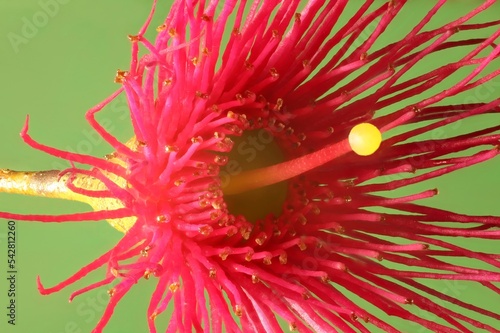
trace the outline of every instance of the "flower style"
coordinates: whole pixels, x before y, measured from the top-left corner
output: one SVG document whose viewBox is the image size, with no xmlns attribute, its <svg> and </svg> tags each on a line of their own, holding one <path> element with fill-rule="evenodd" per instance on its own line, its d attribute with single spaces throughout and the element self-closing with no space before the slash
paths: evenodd
<svg viewBox="0 0 500 333">
<path fill-rule="evenodd" d="M 28 121 L 21 134 L 26 144 L 72 163 L 67 170 L 26 173 L 2 170 L 0 185 L 3 191 L 68 198 L 89 203 L 95 211 L 55 216 L 0 213 L 3 218 L 56 222 L 106 219 L 125 235 L 116 246 L 56 286 L 46 289 L 38 279 L 38 288 L 43 295 L 59 291 L 104 265 L 106 277 L 72 293 L 70 299 L 100 286 L 112 285 L 109 304 L 93 332 L 102 332 L 120 299 L 141 279 L 158 279 L 146 314 L 150 332 L 156 332 L 155 320 L 173 301 L 174 305 L 167 332 L 282 332 L 278 317 L 288 322 L 290 329 L 302 332 L 367 332 L 374 326 L 388 332 L 399 332 L 388 316 L 398 317 L 436 332 L 500 332 L 500 325 L 493 327 L 466 314 L 471 313 L 500 320 L 500 315 L 428 287 L 423 280 L 436 279 L 474 281 L 499 296 L 500 266 L 499 253 L 477 253 L 453 243 L 453 237 L 500 239 L 500 217 L 464 215 L 415 203 L 438 194 L 437 188 L 401 197 L 392 192 L 493 158 L 499 154 L 500 124 L 436 140 L 422 139 L 421 135 L 450 124 L 471 121 L 482 114 L 500 112 L 500 98 L 475 103 L 463 102 L 466 94 L 498 77 L 500 21 L 476 22 L 482 12 L 492 10 L 495 0 L 487 1 L 460 18 L 435 28 L 433 20 L 447 1 L 439 1 L 402 39 L 380 46 L 380 37 L 401 29 L 392 22 L 402 14 L 407 1 L 390 1 L 376 8 L 373 1 L 364 1 L 349 15 L 347 0 L 330 1 L 310 0 L 302 7 L 298 0 L 198 2 L 176 0 L 154 43 L 144 37 L 157 5 L 137 35 L 129 36 L 133 48 L 130 69 L 117 72 L 115 80 L 122 87 L 85 115 L 91 125 L 115 151 L 103 158 L 63 151 L 34 141 L 28 134 Z M 124 144 L 96 122 L 95 115 L 121 93 L 127 96 L 135 136 Z M 247 171 L 238 140 L 254 140 L 249 160 L 262 160 L 255 152 L 268 144 L 279 160 Z M 374 315 L 352 299 L 357 295 L 389 316 Z M 358 152 L 353 139 L 352 128 L 370 128 L 375 134 L 359 129 L 360 150 L 369 149 L 368 153 Z M 435 323 L 418 314 L 420 309 L 435 314 L 443 320 Z M 469 267 L 453 262 L 458 257 L 476 262 Z M 440 59 L 441 65 L 426 69 L 428 59 Z M 273 207 L 254 214 L 268 200 Z M 385 136 L 379 148 L 378 130 Z M 382 214 L 374 206 L 391 209 Z M 88 169 L 77 167 L 74 163 L 89 165 Z"/>
</svg>

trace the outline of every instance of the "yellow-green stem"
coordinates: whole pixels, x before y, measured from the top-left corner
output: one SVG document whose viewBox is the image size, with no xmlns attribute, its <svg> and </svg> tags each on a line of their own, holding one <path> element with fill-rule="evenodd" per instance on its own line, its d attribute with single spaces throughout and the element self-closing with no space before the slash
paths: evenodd
<svg viewBox="0 0 500 333">
<path fill-rule="evenodd" d="M 86 197 L 72 191 L 66 186 L 66 182 L 69 176 L 69 174 L 59 178 L 60 170 L 34 171 L 17 171 L 6 169 L 0 169 L 0 192 L 11 193 L 35 196 L 39 196 L 53 198 L 57 198 L 87 202 Z"/>
</svg>

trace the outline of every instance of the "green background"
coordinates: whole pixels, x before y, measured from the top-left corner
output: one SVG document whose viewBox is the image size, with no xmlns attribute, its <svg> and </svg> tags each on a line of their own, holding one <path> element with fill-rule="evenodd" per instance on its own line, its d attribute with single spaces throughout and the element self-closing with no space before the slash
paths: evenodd
<svg viewBox="0 0 500 333">
<path fill-rule="evenodd" d="M 59 161 L 22 143 L 19 134 L 27 114 L 31 114 L 31 137 L 50 146 L 102 156 L 111 150 L 93 132 L 84 119 L 84 112 L 118 88 L 113 82 L 115 70 L 128 68 L 130 45 L 126 36 L 137 32 L 150 10 L 150 0 L 115 0 L 101 1 L 65 0 L 49 10 L 41 4 L 55 1 L 22 0 L 18 1 L 0 1 L 0 66 L 1 74 L 0 167 L 18 170 L 42 170 L 62 167 Z M 69 305 L 67 300 L 70 292 L 100 278 L 103 272 L 92 274 L 83 281 L 50 296 L 40 296 L 36 288 L 35 278 L 40 274 L 45 286 L 52 286 L 107 250 L 120 238 L 120 234 L 103 222 L 88 223 L 48 224 L 17 222 L 18 271 L 17 324 L 14 328 L 6 324 L 5 308 L 6 289 L 4 274 L 6 262 L 6 223 L 0 225 L 0 331 L 8 333 L 34 332 L 47 333 L 71 333 L 90 332 L 99 318 L 108 299 L 105 288 L 95 290 L 76 299 Z M 426 203 L 463 213 L 500 215 L 500 158 L 444 177 L 420 188 L 425 189 L 439 187 L 440 195 Z M 119 305 L 105 332 L 117 333 L 146 332 L 146 307 L 154 284 L 153 280 L 140 282 Z M 88 208 L 84 205 L 58 200 L 0 194 L 0 210 L 29 214 L 44 214 L 83 211 Z M 485 292 L 482 288 L 464 282 L 452 283 L 435 281 L 429 283 L 439 290 L 464 300 L 470 300 L 493 311 L 500 312 L 500 296 Z M 130 136 L 130 126 L 127 120 L 125 102 L 123 97 L 98 119 L 111 123 L 115 134 L 124 141 Z M 498 241 L 464 240 L 467 246 L 483 251 L 499 253 Z M 440 17 L 445 20 L 451 11 L 454 18 L 477 1 L 450 1 L 449 11 Z M 489 118 L 471 121 L 475 127 L 488 126 L 499 118 Z M 11 41 L 13 34 L 28 37 L 20 44 L 14 47 Z M 488 99 L 500 98 L 499 78 Z M 402 329 L 406 332 L 425 332 L 418 327 L 410 326 Z M 25 30 L 27 22 L 38 22 L 33 31 Z M 158 25 L 163 15 L 157 15 L 153 26 Z M 158 12 L 166 12 L 163 0 Z M 422 10 L 413 5 L 412 11 Z M 492 16 L 500 11 L 492 9 Z M 500 328 L 500 323 L 490 323 Z M 41 12 L 54 14 L 44 16 Z"/>
</svg>

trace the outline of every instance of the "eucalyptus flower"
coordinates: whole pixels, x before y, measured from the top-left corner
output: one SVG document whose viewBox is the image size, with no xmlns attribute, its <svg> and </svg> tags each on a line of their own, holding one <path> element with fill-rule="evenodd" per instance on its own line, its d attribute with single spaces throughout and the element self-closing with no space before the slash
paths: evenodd
<svg viewBox="0 0 500 333">
<path fill-rule="evenodd" d="M 479 253 L 454 243 L 458 237 L 492 240 L 500 239 L 499 216 L 472 216 L 424 205 L 419 201 L 438 195 L 437 187 L 402 196 L 398 190 L 495 158 L 499 154 L 500 118 L 486 128 L 437 139 L 423 138 L 426 132 L 500 112 L 500 97 L 472 103 L 465 99 L 471 91 L 499 79 L 500 21 L 481 20 L 482 12 L 495 11 L 495 1 L 485 1 L 465 15 L 441 25 L 434 19 L 447 9 L 444 1 L 437 1 L 402 38 L 381 45 L 381 36 L 399 35 L 401 27 L 393 22 L 408 13 L 406 1 L 366 1 L 348 5 L 348 1 L 184 1 L 176 0 L 153 42 L 145 37 L 157 2 L 139 33 L 129 36 L 132 47 L 130 67 L 115 74 L 119 89 L 85 114 L 90 125 L 110 145 L 110 153 L 103 158 L 47 146 L 30 136 L 28 118 L 20 136 L 29 146 L 69 162 L 67 169 L 20 173 L 5 169 L 0 174 L 0 186 L 3 191 L 76 200 L 91 204 L 93 211 L 56 215 L 30 215 L 2 212 L 0 218 L 46 222 L 108 220 L 124 237 L 112 248 L 56 286 L 47 287 L 38 279 L 38 289 L 44 295 L 60 291 L 104 266 L 106 275 L 71 293 L 70 299 L 101 286 L 109 286 L 110 301 L 93 332 L 102 332 L 122 298 L 136 284 L 147 278 L 157 283 L 144 317 L 151 332 L 158 332 L 154 321 L 173 303 L 168 332 L 282 332 L 278 317 L 298 332 L 369 332 L 375 327 L 388 332 L 400 332 L 390 319 L 395 316 L 435 332 L 500 332 L 500 324 L 493 327 L 477 317 L 500 318 L 497 313 L 428 287 L 426 280 L 474 281 L 490 291 L 492 302 L 499 302 L 500 253 Z M 134 134 L 129 141 L 121 142 L 95 119 L 119 95 L 126 95 Z M 388 316 L 375 315 L 352 297 L 362 298 Z M 427 320 L 421 311 L 433 313 L 442 321 Z M 470 266 L 459 263 L 455 259 L 469 259 Z"/>
</svg>

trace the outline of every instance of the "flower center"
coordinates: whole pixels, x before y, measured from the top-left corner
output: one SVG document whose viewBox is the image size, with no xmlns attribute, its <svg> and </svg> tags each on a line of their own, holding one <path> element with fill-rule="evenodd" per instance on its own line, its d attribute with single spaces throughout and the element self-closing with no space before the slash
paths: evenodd
<svg viewBox="0 0 500 333">
<path fill-rule="evenodd" d="M 270 213 L 280 214 L 282 205 L 286 198 L 287 187 L 285 181 L 327 163 L 352 151 L 361 156 L 371 155 L 379 148 L 382 138 L 379 129 L 370 123 L 362 123 L 353 127 L 348 137 L 309 154 L 285 161 L 283 155 L 271 134 L 263 129 L 249 132 L 243 135 L 231 151 L 227 165 L 220 173 L 225 200 L 231 213 L 236 214 L 243 214 L 248 220 L 253 221 L 266 216 Z"/>
<path fill-rule="evenodd" d="M 282 206 L 286 199 L 287 187 L 286 182 L 278 182 L 268 186 L 258 187 L 251 189 L 243 189 L 234 193 L 226 192 L 225 188 L 234 188 L 230 185 L 239 178 L 241 174 L 244 178 L 249 171 L 261 170 L 273 165 L 278 165 L 284 162 L 285 158 L 275 139 L 272 134 L 263 129 L 255 130 L 245 131 L 241 137 L 234 138 L 234 146 L 228 156 L 228 162 L 225 166 L 221 168 L 219 175 L 220 176 L 224 193 L 224 198 L 230 212 L 235 215 L 242 215 L 249 221 L 255 221 L 263 218 L 271 213 L 277 216 L 281 214 Z"/>
</svg>

